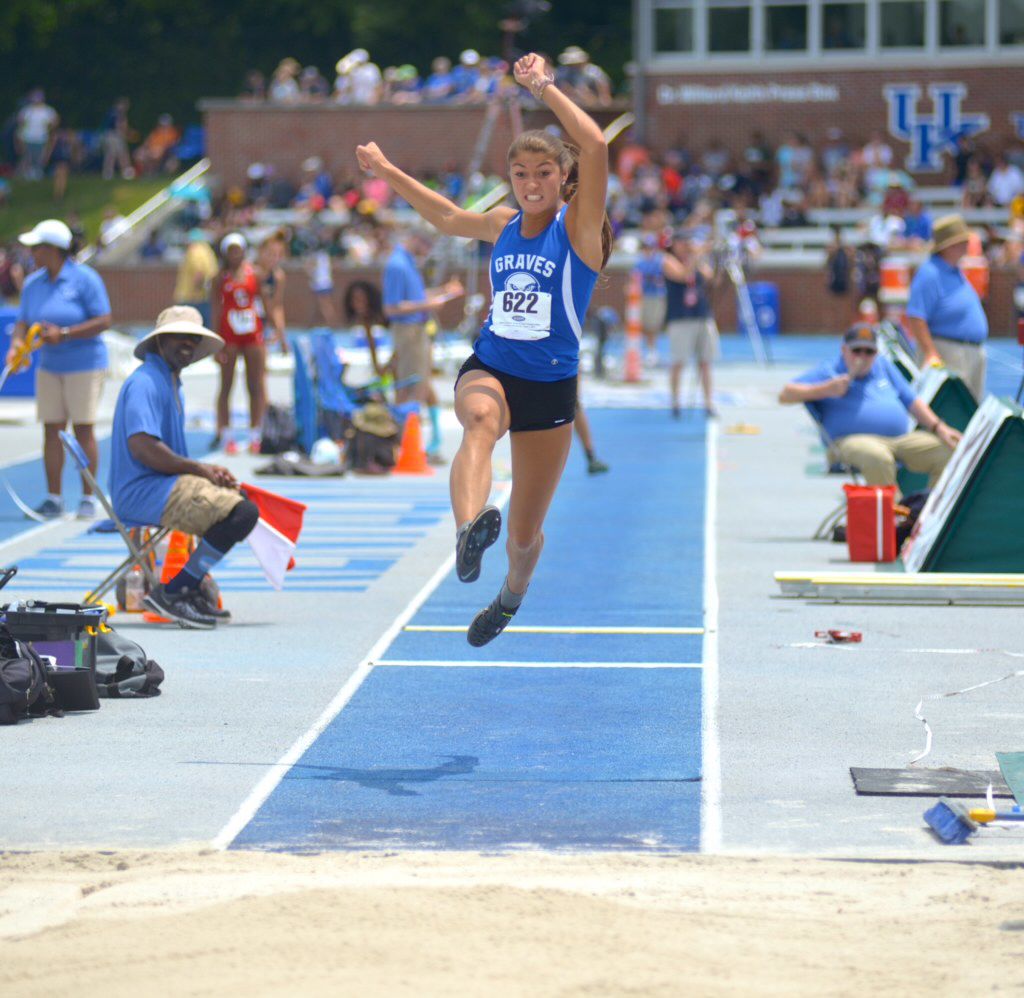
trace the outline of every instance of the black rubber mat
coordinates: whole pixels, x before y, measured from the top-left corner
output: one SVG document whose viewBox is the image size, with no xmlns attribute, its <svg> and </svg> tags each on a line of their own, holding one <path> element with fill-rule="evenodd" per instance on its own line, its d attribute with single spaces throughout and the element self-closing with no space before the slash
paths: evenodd
<svg viewBox="0 0 1024 998">
<path fill-rule="evenodd" d="M 1013 798 L 1012 793 L 999 771 L 960 770 L 949 768 L 928 768 L 884 769 L 851 767 L 850 772 L 858 795 L 886 795 L 935 797 L 939 796 L 958 797 L 985 797 L 988 786 L 992 785 L 994 797 Z"/>
</svg>

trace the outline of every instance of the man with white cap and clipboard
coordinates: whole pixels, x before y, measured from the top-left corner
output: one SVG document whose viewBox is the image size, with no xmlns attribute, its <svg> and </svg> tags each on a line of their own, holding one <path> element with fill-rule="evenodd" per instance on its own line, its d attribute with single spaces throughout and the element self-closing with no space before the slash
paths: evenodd
<svg viewBox="0 0 1024 998">
<path fill-rule="evenodd" d="M 207 629 L 229 615 L 212 604 L 199 590 L 203 578 L 237 542 L 247 537 L 260 517 L 257 507 L 239 491 L 238 483 L 227 468 L 195 461 L 187 456 L 184 405 L 180 374 L 184 368 L 221 350 L 224 340 L 203 325 L 199 311 L 191 306 L 173 306 L 160 313 L 155 328 L 138 342 L 134 354 L 143 363 L 126 380 L 118 396 L 111 437 L 111 497 L 116 514 L 130 525 L 160 525 L 198 537 L 198 544 L 180 573 L 145 597 L 145 604 L 159 615 L 171 618 L 184 627 Z"/>
</svg>

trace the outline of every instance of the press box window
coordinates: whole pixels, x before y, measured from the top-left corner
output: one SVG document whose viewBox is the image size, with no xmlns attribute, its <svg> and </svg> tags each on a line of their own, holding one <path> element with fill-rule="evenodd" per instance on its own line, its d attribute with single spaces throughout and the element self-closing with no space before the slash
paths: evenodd
<svg viewBox="0 0 1024 998">
<path fill-rule="evenodd" d="M 849 50 L 863 49 L 865 45 L 865 5 L 861 3 L 827 3 L 822 5 L 822 48 L 826 50 Z"/>
<path fill-rule="evenodd" d="M 939 32 L 940 44 L 945 47 L 983 46 L 985 41 L 986 0 L 941 0 L 939 7 Z"/>
<path fill-rule="evenodd" d="M 692 52 L 694 47 L 693 36 L 693 12 L 691 8 L 663 8 L 654 10 L 654 34 L 655 52 L 661 53 Z"/>
<path fill-rule="evenodd" d="M 925 44 L 925 28 L 926 6 L 923 0 L 898 0 L 898 2 L 883 2 L 880 6 L 880 44 L 882 48 L 923 48 Z"/>
<path fill-rule="evenodd" d="M 1000 45 L 1024 45 L 1024 0 L 999 0 L 999 29 L 998 36 Z"/>
<path fill-rule="evenodd" d="M 708 52 L 713 53 L 727 53 L 746 52 L 750 50 L 750 8 L 745 6 L 709 6 L 708 11 Z"/>
<path fill-rule="evenodd" d="M 806 51 L 808 42 L 808 14 L 806 5 L 782 4 L 764 7 L 764 46 L 766 51 Z"/>
</svg>

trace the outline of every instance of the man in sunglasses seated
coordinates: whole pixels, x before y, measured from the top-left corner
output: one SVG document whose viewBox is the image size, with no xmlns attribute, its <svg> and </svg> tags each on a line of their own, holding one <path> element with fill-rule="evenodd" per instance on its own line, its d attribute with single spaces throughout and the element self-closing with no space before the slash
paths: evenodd
<svg viewBox="0 0 1024 998">
<path fill-rule="evenodd" d="M 877 336 L 872 326 L 858 323 L 844 333 L 840 357 L 803 373 L 785 385 L 778 399 L 784 404 L 806 404 L 827 435 L 834 458 L 860 471 L 868 485 L 894 485 L 898 461 L 909 470 L 929 475 L 929 487 L 934 484 L 962 435 L 944 423 L 924 401 L 915 395 L 912 388 L 887 358 L 878 356 Z M 910 430 L 909 414 L 920 429 Z"/>
</svg>

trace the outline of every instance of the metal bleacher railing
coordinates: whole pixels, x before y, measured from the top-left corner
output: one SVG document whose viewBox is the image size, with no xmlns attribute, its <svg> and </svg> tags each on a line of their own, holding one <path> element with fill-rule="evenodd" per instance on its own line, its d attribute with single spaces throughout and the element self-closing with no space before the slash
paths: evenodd
<svg viewBox="0 0 1024 998">
<path fill-rule="evenodd" d="M 111 229 L 103 246 L 92 244 L 84 248 L 77 256 L 78 263 L 87 263 L 93 260 L 99 252 L 108 253 L 133 236 L 141 236 L 157 213 L 174 199 L 176 195 L 204 176 L 210 169 L 210 160 L 205 156 L 137 208 Z"/>
</svg>

